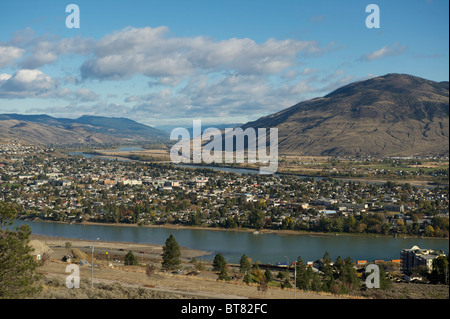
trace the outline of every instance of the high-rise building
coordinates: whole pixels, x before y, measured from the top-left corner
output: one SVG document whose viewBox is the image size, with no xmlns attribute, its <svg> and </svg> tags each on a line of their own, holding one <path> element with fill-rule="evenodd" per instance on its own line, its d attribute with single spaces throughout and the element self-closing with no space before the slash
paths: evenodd
<svg viewBox="0 0 450 319">
<path fill-rule="evenodd" d="M 403 273 L 410 272 L 414 269 L 420 266 L 425 266 L 428 271 L 432 271 L 432 264 L 434 259 L 440 256 L 446 256 L 443 250 L 439 250 L 427 249 L 421 249 L 417 246 L 414 246 L 410 249 L 403 249 L 401 252 L 401 270 Z"/>
</svg>

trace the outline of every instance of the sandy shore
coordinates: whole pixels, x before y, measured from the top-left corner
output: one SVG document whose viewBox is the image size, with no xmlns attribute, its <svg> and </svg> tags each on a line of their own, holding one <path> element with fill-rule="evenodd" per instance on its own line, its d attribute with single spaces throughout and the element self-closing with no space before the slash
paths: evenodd
<svg viewBox="0 0 450 319">
<path fill-rule="evenodd" d="M 162 245 L 125 242 L 103 241 L 100 240 L 95 242 L 94 251 L 96 255 L 106 254 L 107 251 L 110 256 L 119 255 L 123 255 L 131 251 L 139 258 L 140 257 L 147 259 L 151 258 L 156 259 L 161 259 L 162 249 Z M 65 247 L 67 241 L 71 243 L 72 248 L 77 248 L 86 252 L 91 252 L 94 242 L 89 240 L 76 239 L 72 238 L 45 236 L 46 235 L 31 235 L 30 240 L 38 240 L 44 243 L 55 252 L 54 258 L 61 258 L 68 251 Z M 210 254 L 210 252 L 180 247 L 182 259 L 189 260 L 195 257 L 199 257 Z"/>
</svg>

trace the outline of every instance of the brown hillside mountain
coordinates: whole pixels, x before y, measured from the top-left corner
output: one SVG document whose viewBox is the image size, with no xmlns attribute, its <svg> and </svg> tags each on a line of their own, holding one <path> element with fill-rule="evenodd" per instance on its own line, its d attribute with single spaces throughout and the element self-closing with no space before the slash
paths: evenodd
<svg viewBox="0 0 450 319">
<path fill-rule="evenodd" d="M 117 144 L 135 141 L 166 140 L 168 133 L 137 122 L 124 118 L 113 118 L 93 116 L 83 116 L 77 119 L 54 118 L 47 115 L 0 114 L 0 139 L 12 139 L 32 144 Z"/>
<path fill-rule="evenodd" d="M 413 76 L 400 74 L 389 74 L 382 76 L 346 85 L 323 97 L 302 102 L 277 113 L 243 125 L 243 129 L 248 127 L 259 128 L 279 127 L 279 153 L 320 156 L 368 156 L 449 155 L 449 83 L 432 81 Z"/>
</svg>

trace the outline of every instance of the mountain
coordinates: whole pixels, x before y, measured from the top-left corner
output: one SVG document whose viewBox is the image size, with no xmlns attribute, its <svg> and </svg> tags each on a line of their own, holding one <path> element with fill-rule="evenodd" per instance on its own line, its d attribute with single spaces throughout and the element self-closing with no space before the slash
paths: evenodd
<svg viewBox="0 0 450 319">
<path fill-rule="evenodd" d="M 55 118 L 45 115 L 0 114 L 0 139 L 13 139 L 34 144 L 102 144 L 121 143 L 135 141 L 163 140 L 168 138 L 168 134 L 165 132 L 126 118 L 113 118 L 93 116 L 83 116 L 77 119 Z"/>
<path fill-rule="evenodd" d="M 264 128 L 277 127 L 279 138 L 279 153 L 319 156 L 402 156 L 425 155 L 449 155 L 449 82 L 436 82 L 409 75 L 399 74 L 387 74 L 387 75 L 349 84 L 336 90 L 328 95 L 299 103 L 282 111 L 245 124 L 242 128 Z"/>
</svg>

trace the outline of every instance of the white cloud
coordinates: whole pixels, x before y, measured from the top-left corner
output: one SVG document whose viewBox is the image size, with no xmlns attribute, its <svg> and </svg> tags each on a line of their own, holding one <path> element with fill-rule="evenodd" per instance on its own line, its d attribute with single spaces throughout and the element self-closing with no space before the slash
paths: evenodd
<svg viewBox="0 0 450 319">
<path fill-rule="evenodd" d="M 402 54 L 407 50 L 407 46 L 406 45 L 402 45 L 398 42 L 391 46 L 385 46 L 380 49 L 373 52 L 369 54 L 364 55 L 361 59 L 367 61 L 372 61 L 388 56 L 396 56 Z"/>
<path fill-rule="evenodd" d="M 315 68 L 311 68 L 307 67 L 301 72 L 301 75 L 310 75 L 318 72 L 319 71 Z"/>
<path fill-rule="evenodd" d="M 297 64 L 296 58 L 300 54 L 319 54 L 330 47 L 321 48 L 319 43 L 315 41 L 282 40 L 270 39 L 263 43 L 259 44 L 248 38 L 239 39 L 235 38 L 218 41 L 203 36 L 188 38 L 168 37 L 168 27 L 149 28 L 133 28 L 129 27 L 104 37 L 97 42 L 94 49 L 95 57 L 84 62 L 81 68 L 82 78 L 117 79 L 127 78 L 137 74 L 141 74 L 151 77 L 162 78 L 191 75 L 201 71 L 211 72 L 222 71 L 234 71 L 247 75 L 261 75 L 277 73 Z"/>
<path fill-rule="evenodd" d="M 51 77 L 38 70 L 30 70 L 27 69 L 23 70 L 19 70 L 13 75 L 6 79 L 6 75 L 2 77 L 7 80 L 2 81 L 0 88 L 0 97 L 13 98 L 38 97 L 42 95 L 46 97 L 48 92 L 55 88 L 56 84 Z"/>
<path fill-rule="evenodd" d="M 99 100 L 99 95 L 91 90 L 86 88 L 81 88 L 75 91 L 68 88 L 59 88 L 58 81 L 53 79 L 48 75 L 39 70 L 33 69 L 24 69 L 18 71 L 12 75 L 5 73 L 0 73 L 0 98 L 7 98 L 11 99 L 18 98 L 58 98 L 70 101 L 90 102 Z"/>
<path fill-rule="evenodd" d="M 19 33 L 10 41 L 19 47 L 21 47 L 22 53 L 26 52 L 26 54 L 22 54 L 23 58 L 19 63 L 19 67 L 23 69 L 36 69 L 45 65 L 56 62 L 61 55 L 73 54 L 86 55 L 90 53 L 94 44 L 93 40 L 79 36 L 72 38 L 67 38 L 59 39 L 58 37 L 45 35 L 37 37 L 36 38 L 33 29 L 28 29 L 25 31 Z"/>
<path fill-rule="evenodd" d="M 25 52 L 26 51 L 22 49 L 14 46 L 4 46 L 0 45 L 0 68 L 5 67 L 12 65 L 14 61 L 20 58 Z"/>
</svg>

